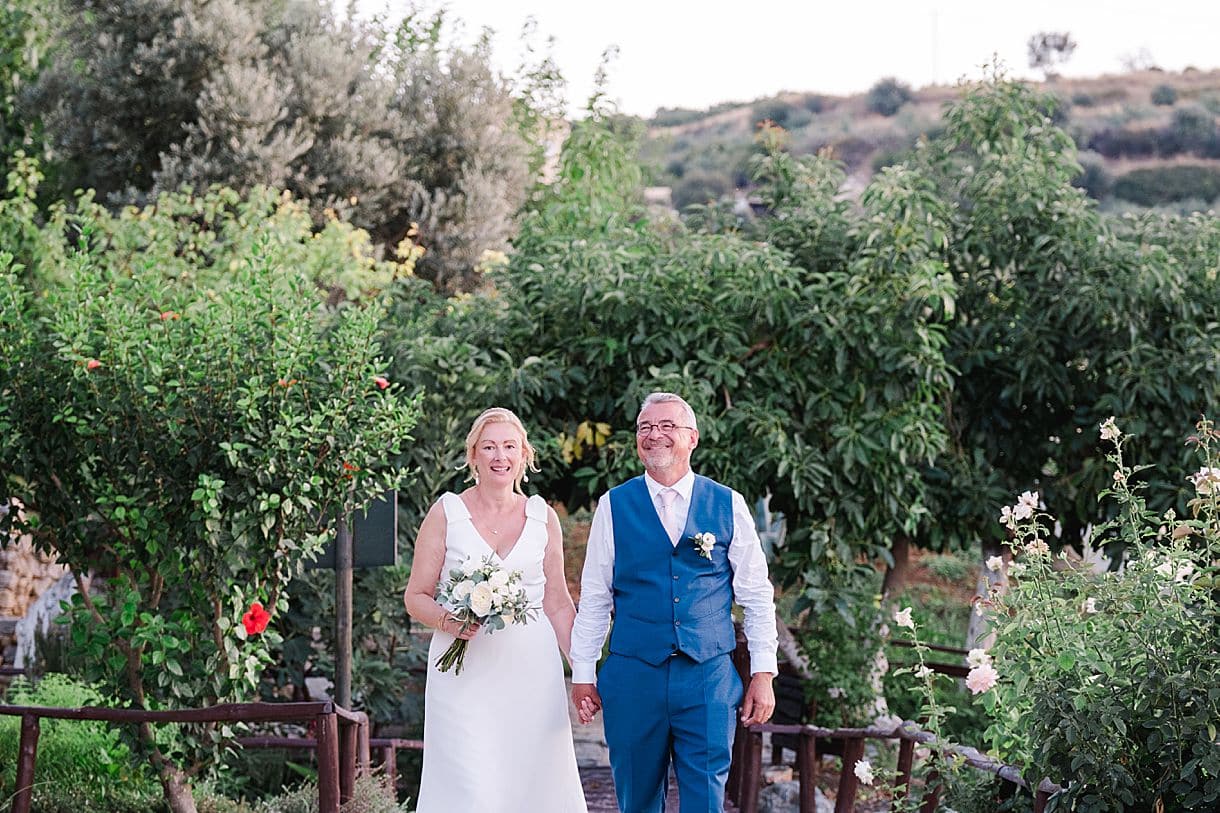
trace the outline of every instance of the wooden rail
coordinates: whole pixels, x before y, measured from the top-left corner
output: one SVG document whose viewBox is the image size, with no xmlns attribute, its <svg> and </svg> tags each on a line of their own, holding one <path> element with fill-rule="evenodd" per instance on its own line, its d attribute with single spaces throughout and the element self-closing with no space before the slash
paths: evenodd
<svg viewBox="0 0 1220 813">
<path fill-rule="evenodd" d="M 208 708 L 156 711 L 94 707 L 66 708 L 0 705 L 0 714 L 21 717 L 21 735 L 16 776 L 16 788 L 10 813 L 29 813 L 30 809 L 41 719 L 90 720 L 121 724 L 170 723 L 273 722 L 313 720 L 318 734 L 314 743 L 318 756 L 319 813 L 339 813 L 340 805 L 350 799 L 355 778 L 369 771 L 369 726 L 367 716 L 361 712 L 352 712 L 327 701 L 315 702 L 224 704 Z"/>
<path fill-rule="evenodd" d="M 800 813 L 815 813 L 814 779 L 819 761 L 818 742 L 829 743 L 827 751 L 840 755 L 842 762 L 834 813 L 849 813 L 853 810 L 859 782 L 853 769 L 863 756 L 865 740 L 897 740 L 899 749 L 892 810 L 897 810 L 902 799 L 911 792 L 915 744 L 923 744 L 943 752 L 958 754 L 970 768 L 994 774 L 1003 780 L 1021 788 L 1029 789 L 1019 770 L 980 753 L 974 748 L 939 743 L 932 733 L 920 730 L 915 723 L 905 722 L 894 728 L 826 728 L 800 723 L 771 723 L 744 727 L 739 722 L 733 745 L 731 766 L 725 795 L 737 805 L 741 813 L 757 813 L 759 792 L 762 784 L 762 734 L 767 733 L 796 741 Z M 921 813 L 934 813 L 943 784 L 934 769 L 926 779 Z M 744 684 L 749 681 L 749 655 L 744 635 L 739 628 L 737 646 L 731 656 Z M 1033 791 L 1035 813 L 1043 813 L 1051 796 L 1063 788 L 1044 778 Z M 939 651 L 965 656 L 965 651 L 950 647 L 934 647 Z M 957 668 L 952 664 L 928 665 L 933 667 Z"/>
<path fill-rule="evenodd" d="M 379 754 L 381 766 L 391 788 L 397 787 L 397 750 L 423 750 L 424 744 L 422 740 L 397 738 L 369 738 L 368 747 Z M 276 748 L 316 750 L 318 741 L 314 738 L 302 737 L 286 737 L 259 736 L 238 738 L 233 741 L 242 747 L 263 748 Z"/>
</svg>

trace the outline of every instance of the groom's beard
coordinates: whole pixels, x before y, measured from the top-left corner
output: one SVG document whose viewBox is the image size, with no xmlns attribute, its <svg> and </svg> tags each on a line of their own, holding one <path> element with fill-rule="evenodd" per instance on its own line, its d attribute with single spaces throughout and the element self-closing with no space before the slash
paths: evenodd
<svg viewBox="0 0 1220 813">
<path fill-rule="evenodd" d="M 657 447 L 645 451 L 642 457 L 642 462 L 646 470 L 650 472 L 667 470 L 675 465 L 677 461 L 676 456 L 671 448 L 661 447 Z"/>
</svg>

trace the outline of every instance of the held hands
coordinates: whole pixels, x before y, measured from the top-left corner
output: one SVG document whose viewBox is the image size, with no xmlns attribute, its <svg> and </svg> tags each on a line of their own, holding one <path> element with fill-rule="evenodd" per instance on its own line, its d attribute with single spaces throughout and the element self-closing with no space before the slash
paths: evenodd
<svg viewBox="0 0 1220 813">
<path fill-rule="evenodd" d="M 772 684 L 774 676 L 768 672 L 760 672 L 754 674 L 745 694 L 741 708 L 741 720 L 744 725 L 761 724 L 767 722 L 771 717 L 774 711 L 776 702 Z"/>
<path fill-rule="evenodd" d="M 572 701 L 577 711 L 580 722 L 584 725 L 590 724 L 602 706 L 601 699 L 595 684 L 579 683 L 574 683 L 572 690 Z"/>
</svg>

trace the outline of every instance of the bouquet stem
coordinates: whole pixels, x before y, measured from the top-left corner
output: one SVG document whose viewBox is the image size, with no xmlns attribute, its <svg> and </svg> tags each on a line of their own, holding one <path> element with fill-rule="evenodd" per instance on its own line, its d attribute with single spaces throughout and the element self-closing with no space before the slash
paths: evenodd
<svg viewBox="0 0 1220 813">
<path fill-rule="evenodd" d="M 460 675 L 468 643 L 467 639 L 457 638 L 441 656 L 436 663 L 437 668 L 442 672 L 447 672 L 453 669 L 455 674 Z M 469 608 L 462 608 L 452 614 L 455 619 L 461 622 L 461 631 L 464 632 L 477 622 L 477 618 Z"/>
</svg>

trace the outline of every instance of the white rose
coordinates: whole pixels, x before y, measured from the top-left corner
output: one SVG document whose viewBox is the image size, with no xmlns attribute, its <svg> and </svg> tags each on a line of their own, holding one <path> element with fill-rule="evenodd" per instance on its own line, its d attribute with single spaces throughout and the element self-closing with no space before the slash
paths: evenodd
<svg viewBox="0 0 1220 813">
<path fill-rule="evenodd" d="M 491 612 L 493 600 L 493 591 L 485 581 L 474 586 L 470 593 L 469 606 L 474 613 L 481 618 L 486 616 Z"/>
<path fill-rule="evenodd" d="M 1096 608 L 1096 598 L 1091 597 L 1084 600 L 1082 607 L 1082 612 L 1085 614 L 1094 614 L 1098 612 Z"/>
<path fill-rule="evenodd" d="M 1116 424 L 1116 420 L 1113 415 L 1100 425 L 1100 435 L 1103 440 L 1113 441 L 1119 439 L 1122 434 Z"/>
<path fill-rule="evenodd" d="M 864 785 L 872 785 L 875 779 L 871 763 L 867 759 L 857 761 L 854 767 L 853 771 L 857 779 Z"/>
<path fill-rule="evenodd" d="M 509 578 L 508 574 L 502 570 L 498 570 L 489 577 L 487 581 L 490 586 L 494 588 L 500 588 L 505 586 L 508 584 Z"/>
<path fill-rule="evenodd" d="M 995 572 L 1000 572 L 1003 567 L 1003 558 L 1000 556 L 991 556 L 986 561 L 986 566 L 988 570 Z"/>
<path fill-rule="evenodd" d="M 969 650 L 967 657 L 967 663 L 971 668 L 988 664 L 991 660 L 985 649 L 979 648 Z"/>
<path fill-rule="evenodd" d="M 900 611 L 895 612 L 894 619 L 898 626 L 914 629 L 914 624 L 911 616 L 912 612 L 912 608 L 908 607 Z"/>
<path fill-rule="evenodd" d="M 455 585 L 452 591 L 452 594 L 455 601 L 463 601 L 471 592 L 475 585 L 473 581 L 467 579 Z"/>
</svg>

